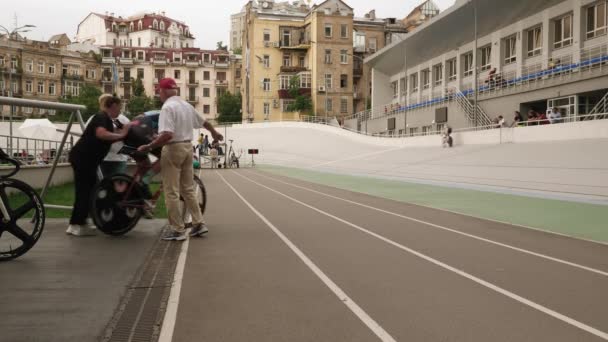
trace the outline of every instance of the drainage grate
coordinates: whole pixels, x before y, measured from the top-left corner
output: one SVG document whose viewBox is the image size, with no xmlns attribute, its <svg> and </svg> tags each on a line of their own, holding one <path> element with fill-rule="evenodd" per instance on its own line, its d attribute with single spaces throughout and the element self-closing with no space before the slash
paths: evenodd
<svg viewBox="0 0 608 342">
<path fill-rule="evenodd" d="M 106 329 L 101 341 L 106 342 L 153 342 L 158 340 L 163 317 L 170 292 L 176 265 L 181 249 L 181 244 L 167 242 L 157 241 L 131 286 L 127 290 L 116 313 Z"/>
</svg>

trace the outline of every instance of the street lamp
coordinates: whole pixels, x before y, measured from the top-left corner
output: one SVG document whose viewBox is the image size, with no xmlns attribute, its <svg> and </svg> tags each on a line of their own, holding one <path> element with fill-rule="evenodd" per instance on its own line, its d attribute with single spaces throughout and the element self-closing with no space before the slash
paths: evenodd
<svg viewBox="0 0 608 342">
<path fill-rule="evenodd" d="M 20 33 L 30 32 L 29 28 L 34 28 L 37 26 L 28 24 L 14 29 L 10 31 L 4 26 L 0 25 L 0 31 L 6 32 L 8 40 L 9 48 L 10 46 L 11 38 L 17 34 Z M 9 137 L 8 151 L 10 156 L 12 156 L 13 138 L 13 108 L 12 104 L 10 107 L 9 126 Z M 11 64 L 11 67 L 9 71 L 9 86 L 8 97 L 13 97 L 13 91 L 12 76 L 13 72 L 12 63 L 12 56 L 9 55 L 9 60 Z"/>
</svg>

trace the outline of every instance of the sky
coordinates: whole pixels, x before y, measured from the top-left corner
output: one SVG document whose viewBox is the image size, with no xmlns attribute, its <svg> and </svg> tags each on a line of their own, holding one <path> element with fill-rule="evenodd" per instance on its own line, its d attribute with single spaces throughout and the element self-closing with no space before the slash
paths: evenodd
<svg viewBox="0 0 608 342">
<path fill-rule="evenodd" d="M 77 0 L 73 1 L 57 0 L 28 0 L 12 1 L 4 0 L 3 8 L 0 14 L 0 25 L 10 29 L 14 28 L 14 18 L 16 13 L 19 26 L 29 24 L 38 26 L 25 35 L 30 39 L 39 40 L 48 40 L 53 34 L 66 33 L 71 39 L 75 36 L 78 24 L 91 12 L 105 13 L 107 11 L 116 15 L 126 17 L 143 11 L 152 12 L 158 12 L 165 11 L 168 17 L 185 22 L 196 37 L 196 46 L 205 49 L 213 49 L 218 41 L 228 42 L 230 26 L 230 15 L 239 12 L 247 0 L 223 0 L 219 1 L 201 0 L 144 0 Z M 371 10 L 376 9 L 377 17 L 393 17 L 402 18 L 424 0 L 378 0 L 374 1 L 364 0 L 345 0 L 347 4 L 355 9 L 355 15 L 360 17 Z M 453 4 L 455 0 L 434 0 L 440 9 L 444 10 Z M 320 0 L 312 1 L 320 4 Z"/>
</svg>

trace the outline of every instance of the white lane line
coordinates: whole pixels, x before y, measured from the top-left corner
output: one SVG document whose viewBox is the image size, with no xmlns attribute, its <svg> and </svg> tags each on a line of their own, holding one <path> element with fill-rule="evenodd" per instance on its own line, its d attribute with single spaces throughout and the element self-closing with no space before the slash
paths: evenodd
<svg viewBox="0 0 608 342">
<path fill-rule="evenodd" d="M 277 194 L 310 209 L 360 231 L 376 238 L 393 246 L 416 256 L 420 258 L 472 281 L 494 291 L 557 319 L 603 339 L 608 341 L 608 333 L 602 331 L 569 317 L 523 297 L 516 294 L 491 283 L 440 261 L 396 242 L 362 227 L 307 204 L 296 199 L 264 185 L 239 174 L 233 171 L 234 173 L 250 182 Z"/>
<path fill-rule="evenodd" d="M 259 173 L 255 173 L 261 177 L 266 178 L 272 181 L 280 183 L 317 194 L 330 198 L 342 201 L 362 207 L 411 221 L 454 233 L 474 239 L 530 255 L 555 262 L 584 270 L 604 276 L 608 276 L 608 272 L 564 260 L 528 250 L 488 239 L 475 235 L 466 233 L 461 231 L 410 217 L 375 207 L 322 192 L 266 176 Z"/>
<path fill-rule="evenodd" d="M 171 342 L 173 338 L 179 303 L 187 256 L 189 245 L 189 239 L 188 239 L 182 243 L 182 246 L 174 274 L 172 285 L 164 317 L 158 342 Z M 198 177 L 200 178 L 202 170 L 199 170 Z M 199 187 L 196 187 L 197 195 Z"/>
<path fill-rule="evenodd" d="M 220 173 L 216 171 L 219 176 L 234 193 L 273 231 L 328 288 L 336 295 L 341 302 L 345 305 L 373 332 L 381 341 L 390 342 L 396 342 L 394 338 L 386 331 L 372 318 L 351 298 L 335 283 L 312 261 L 274 225 L 249 202 L 223 177 Z M 232 172 L 236 174 L 233 170 Z"/>
</svg>

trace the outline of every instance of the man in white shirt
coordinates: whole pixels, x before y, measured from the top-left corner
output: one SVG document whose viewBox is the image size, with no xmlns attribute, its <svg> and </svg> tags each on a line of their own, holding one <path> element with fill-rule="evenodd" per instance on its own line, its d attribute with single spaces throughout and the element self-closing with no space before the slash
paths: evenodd
<svg viewBox="0 0 608 342">
<path fill-rule="evenodd" d="M 158 87 L 160 98 L 163 103 L 159 120 L 159 135 L 151 144 L 140 146 L 139 151 L 148 152 L 163 145 L 161 157 L 161 173 L 170 229 L 170 231 L 161 238 L 168 241 L 182 241 L 186 239 L 185 228 L 180 209 L 180 193 L 184 200 L 185 204 L 193 219 L 193 227 L 190 233 L 190 237 L 199 237 L 209 232 L 203 220 L 202 214 L 197 202 L 193 176 L 193 161 L 192 142 L 194 138 L 194 129 L 206 128 L 216 140 L 223 140 L 223 136 L 209 123 L 189 104 L 177 95 L 177 85 L 173 79 L 167 78 L 160 80 Z"/>
</svg>

